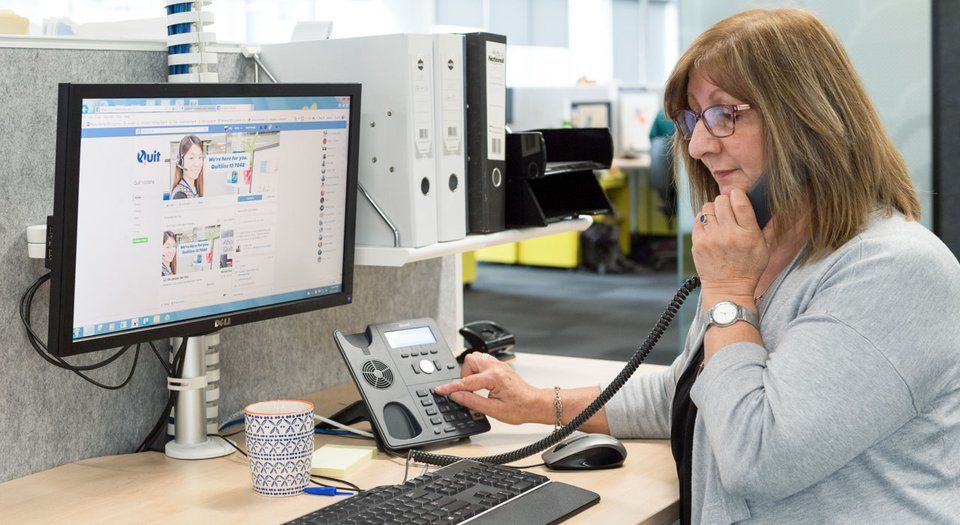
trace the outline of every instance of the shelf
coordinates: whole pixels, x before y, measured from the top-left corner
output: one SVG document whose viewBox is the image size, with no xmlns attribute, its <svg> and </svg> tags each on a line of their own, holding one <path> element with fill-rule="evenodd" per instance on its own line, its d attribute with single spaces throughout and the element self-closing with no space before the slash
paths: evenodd
<svg viewBox="0 0 960 525">
<path fill-rule="evenodd" d="M 399 267 L 409 263 L 470 251 L 486 247 L 571 231 L 584 231 L 594 222 L 590 216 L 581 216 L 580 218 L 565 220 L 542 227 L 511 229 L 491 234 L 479 235 L 468 235 L 465 239 L 435 244 L 419 248 L 403 248 L 357 245 L 355 252 L 355 264 L 366 266 L 382 266 Z"/>
</svg>

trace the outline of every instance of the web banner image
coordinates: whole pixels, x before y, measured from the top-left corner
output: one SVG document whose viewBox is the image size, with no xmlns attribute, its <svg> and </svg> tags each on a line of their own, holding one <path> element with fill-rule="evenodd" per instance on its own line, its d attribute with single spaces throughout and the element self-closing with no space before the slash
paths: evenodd
<svg viewBox="0 0 960 525">
<path fill-rule="evenodd" d="M 349 105 L 349 97 L 265 97 L 261 98 L 139 99 L 85 99 L 82 110 L 73 340 L 80 340 L 100 335 L 293 301 L 342 291 Z"/>
</svg>

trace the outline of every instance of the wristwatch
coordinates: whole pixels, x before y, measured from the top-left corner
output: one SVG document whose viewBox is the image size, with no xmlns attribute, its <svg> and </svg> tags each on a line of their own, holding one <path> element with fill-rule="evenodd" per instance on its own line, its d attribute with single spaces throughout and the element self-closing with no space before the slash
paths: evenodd
<svg viewBox="0 0 960 525">
<path fill-rule="evenodd" d="M 757 314 L 752 310 L 730 301 L 721 301 L 709 310 L 707 314 L 710 325 L 714 325 L 722 327 L 727 327 L 732 325 L 739 321 L 745 321 L 759 329 L 759 322 Z"/>
</svg>

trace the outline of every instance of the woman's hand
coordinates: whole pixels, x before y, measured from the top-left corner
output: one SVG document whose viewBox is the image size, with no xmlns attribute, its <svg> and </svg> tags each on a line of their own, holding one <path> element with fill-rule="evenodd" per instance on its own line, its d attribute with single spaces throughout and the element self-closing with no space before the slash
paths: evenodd
<svg viewBox="0 0 960 525">
<path fill-rule="evenodd" d="M 704 309 L 712 307 L 715 302 L 724 300 L 741 301 L 748 299 L 752 302 L 757 285 L 769 261 L 770 253 L 764 231 L 759 228 L 751 203 L 743 190 L 735 189 L 728 196 L 720 194 L 713 203 L 707 203 L 696 216 L 692 236 L 692 254 L 701 283 Z M 772 222 L 766 229 L 772 233 Z"/>
<path fill-rule="evenodd" d="M 474 352 L 466 355 L 461 371 L 461 379 L 434 388 L 436 394 L 447 395 L 455 402 L 501 421 L 512 424 L 535 422 L 549 422 L 552 411 L 552 399 L 546 391 L 533 387 L 525 381 L 508 365 L 485 353 Z M 490 391 L 486 397 L 473 393 L 484 389 Z"/>
</svg>

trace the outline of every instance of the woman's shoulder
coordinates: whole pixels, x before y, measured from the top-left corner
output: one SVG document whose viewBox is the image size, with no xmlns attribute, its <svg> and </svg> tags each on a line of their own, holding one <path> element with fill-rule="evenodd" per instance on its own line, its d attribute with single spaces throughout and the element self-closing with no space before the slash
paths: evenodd
<svg viewBox="0 0 960 525">
<path fill-rule="evenodd" d="M 865 228 L 854 240 L 858 258 L 863 261 L 887 262 L 898 266 L 906 271 L 919 267 L 935 267 L 952 272 L 960 272 L 960 264 L 950 249 L 937 236 L 918 221 L 906 219 L 899 211 L 887 215 L 879 211 L 872 213 Z"/>
<path fill-rule="evenodd" d="M 904 293 L 905 288 L 928 287 L 931 283 L 940 282 L 946 292 L 960 297 L 960 262 L 939 238 L 919 222 L 907 219 L 900 213 L 886 214 L 877 212 L 872 214 L 860 233 L 837 249 L 820 259 L 806 262 L 798 273 L 802 280 L 821 292 L 831 289 L 846 289 L 853 284 L 863 293 Z"/>
</svg>

